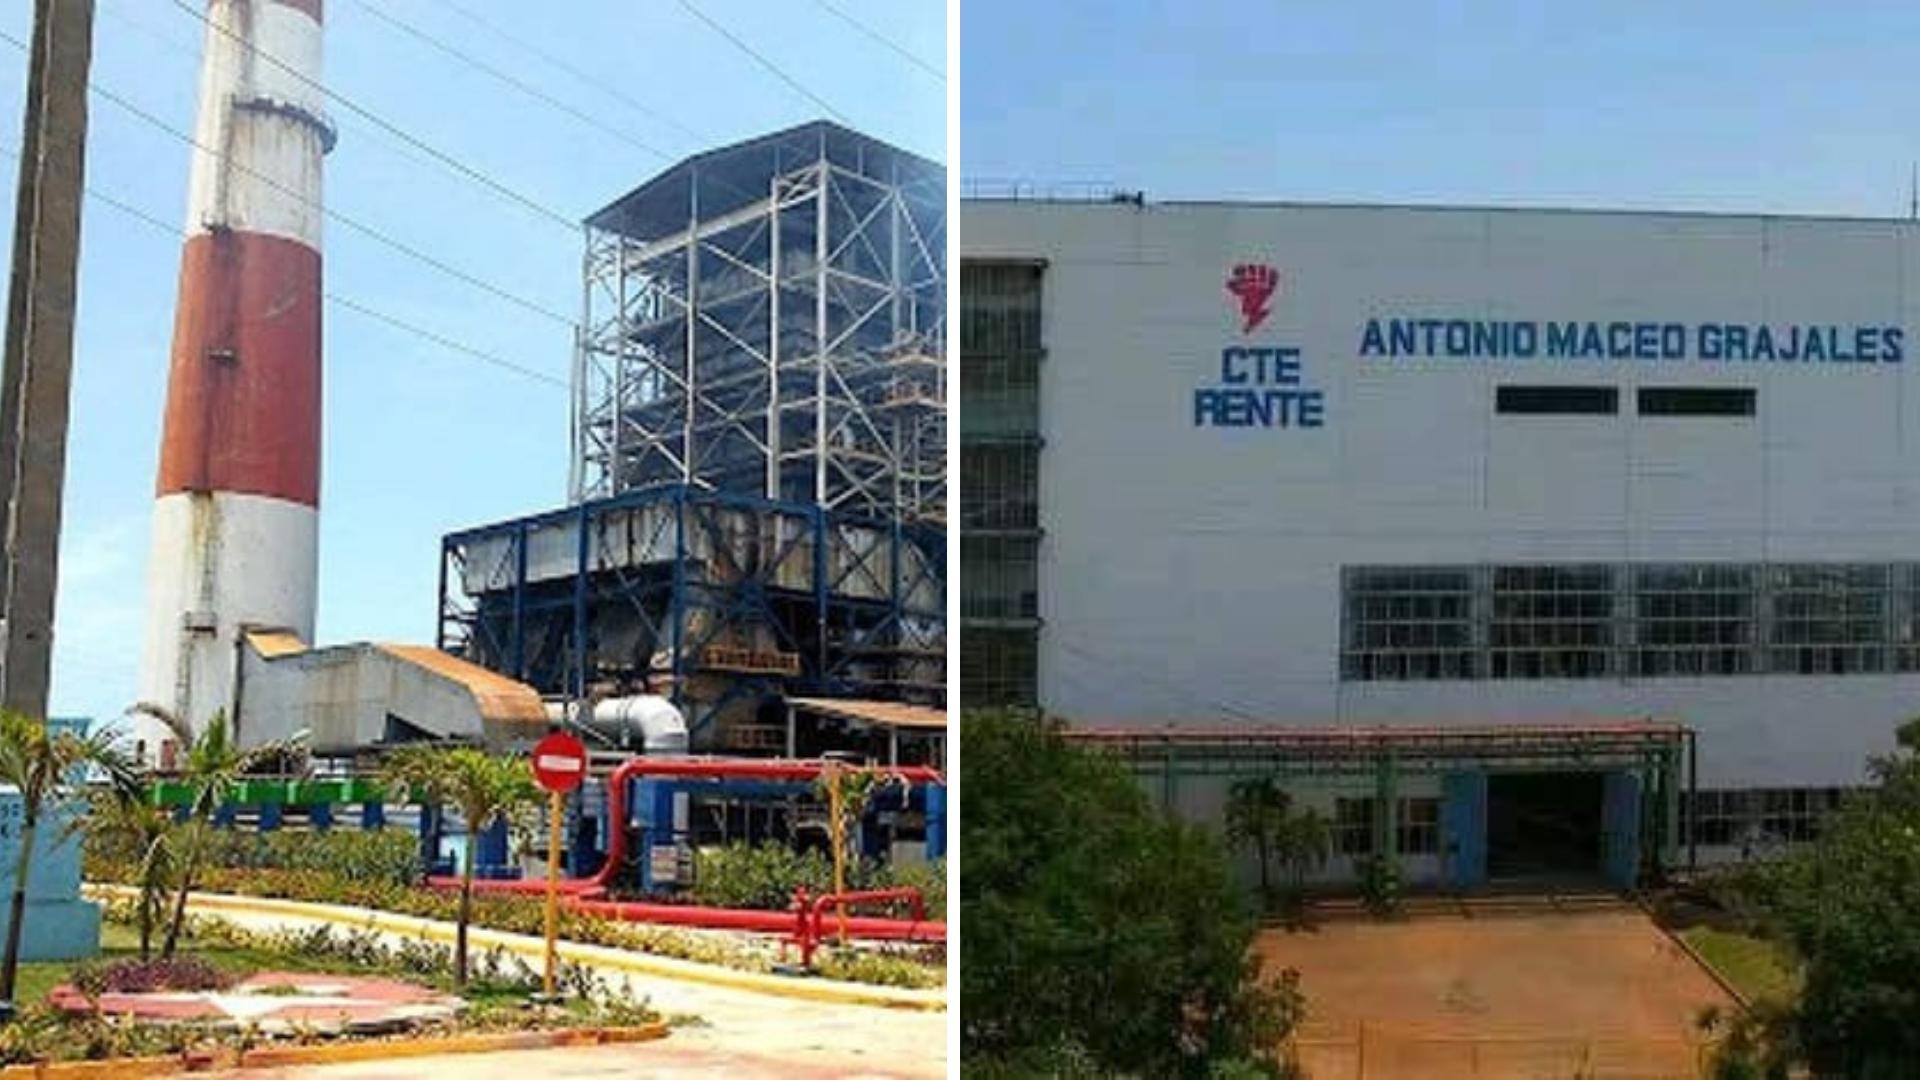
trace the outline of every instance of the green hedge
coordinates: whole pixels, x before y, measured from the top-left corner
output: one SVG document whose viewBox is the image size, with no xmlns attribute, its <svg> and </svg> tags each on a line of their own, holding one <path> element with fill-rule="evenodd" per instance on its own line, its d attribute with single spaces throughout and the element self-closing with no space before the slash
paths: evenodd
<svg viewBox="0 0 1920 1080">
<path fill-rule="evenodd" d="M 347 878 L 323 871 L 268 868 L 211 867 L 202 873 L 195 888 L 202 891 L 372 908 L 400 914 L 451 922 L 457 918 L 458 893 L 389 881 Z M 778 948 L 743 943 L 727 936 L 587 916 L 561 909 L 557 928 L 562 939 L 754 971 L 771 971 L 779 957 Z M 477 893 L 473 899 L 473 925 L 538 937 L 544 933 L 544 902 L 541 897 Z M 850 963 L 840 977 L 898 985 L 933 987 L 944 981 L 944 948 L 926 946 L 914 954 L 925 958 L 911 965 L 921 970 L 910 974 L 891 968 L 884 971 Z M 135 882 L 134 865 L 100 860 L 88 869 L 89 880 L 127 884 Z"/>
<path fill-rule="evenodd" d="M 343 828 L 323 831 L 278 830 L 264 833 L 234 829 L 216 829 L 209 834 L 213 847 L 205 858 L 209 866 L 230 869 L 269 869 L 320 872 L 350 880 L 408 885 L 417 880 L 420 870 L 418 836 L 405 829 L 364 830 Z M 88 872 L 106 864 L 135 862 L 136 854 L 123 840 L 95 835 L 87 837 L 86 850 Z"/>
<path fill-rule="evenodd" d="M 820 851 L 796 852 L 783 844 L 733 845 L 699 849 L 695 854 L 695 880 L 689 895 L 699 904 L 784 911 L 790 904 L 795 886 L 804 886 L 811 895 L 832 892 L 832 864 Z M 945 919 L 945 862 L 900 865 L 864 860 L 849 869 L 847 885 L 851 889 L 875 889 L 902 886 L 918 886 L 926 898 L 929 919 Z"/>
</svg>

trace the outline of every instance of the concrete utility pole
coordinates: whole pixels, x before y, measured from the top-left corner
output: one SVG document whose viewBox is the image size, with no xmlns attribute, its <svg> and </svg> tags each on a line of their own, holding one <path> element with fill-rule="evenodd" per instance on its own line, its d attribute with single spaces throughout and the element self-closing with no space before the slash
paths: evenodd
<svg viewBox="0 0 1920 1080">
<path fill-rule="evenodd" d="M 93 0 L 35 0 L 34 26 L 21 154 L 3 370 L 0 374 L 0 505 L 4 505 L 5 555 L 0 566 L 0 706 L 43 718 L 47 707 L 72 360 L 73 329 L 83 190 Z"/>
</svg>

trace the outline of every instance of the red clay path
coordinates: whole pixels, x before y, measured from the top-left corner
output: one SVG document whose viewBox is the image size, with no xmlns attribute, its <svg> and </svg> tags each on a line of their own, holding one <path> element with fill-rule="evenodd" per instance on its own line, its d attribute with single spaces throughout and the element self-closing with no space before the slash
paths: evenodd
<svg viewBox="0 0 1920 1080">
<path fill-rule="evenodd" d="M 1725 992 L 1639 910 L 1624 905 L 1597 910 L 1422 915 L 1402 921 L 1333 921 L 1306 932 L 1263 932 L 1256 947 L 1267 966 L 1299 969 L 1309 1014 L 1300 1034 L 1301 1062 L 1315 1080 L 1521 1076 L 1569 1076 L 1582 1069 L 1597 1077 L 1691 1076 L 1697 1056 L 1692 1020 L 1703 1005 L 1733 1006 Z"/>
</svg>

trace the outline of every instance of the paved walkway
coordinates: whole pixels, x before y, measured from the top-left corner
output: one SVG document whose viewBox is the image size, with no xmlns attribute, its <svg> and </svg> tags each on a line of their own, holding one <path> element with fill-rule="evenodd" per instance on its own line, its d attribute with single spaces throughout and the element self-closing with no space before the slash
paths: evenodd
<svg viewBox="0 0 1920 1080">
<path fill-rule="evenodd" d="M 1638 909 L 1622 903 L 1610 909 L 1425 915 L 1398 921 L 1338 921 L 1305 932 L 1265 931 L 1255 947 L 1268 966 L 1299 969 L 1309 1013 L 1300 1033 L 1302 1063 L 1317 1080 L 1531 1076 L 1659 1077 L 1695 1075 L 1694 1017 L 1703 1005 L 1734 1006 L 1726 992 Z"/>
<path fill-rule="evenodd" d="M 617 987 L 623 980 L 666 1016 L 698 1016 L 699 1024 L 679 1027 L 667 1039 L 642 1044 L 409 1059 L 382 1065 L 372 1063 L 279 1070 L 252 1070 L 234 1075 L 301 1077 L 433 1077 L 437 1080 L 471 1077 L 624 1076 L 739 1076 L 810 1080 L 815 1077 L 944 1077 L 946 1070 L 946 1012 L 798 999 L 745 989 L 628 972 L 614 963 L 630 954 L 584 946 L 565 947 Z M 191 908 L 254 930 L 307 926 L 339 920 L 231 907 L 232 898 L 196 896 Z M 544 951 L 541 939 L 475 928 L 470 946 L 478 951 L 498 943 L 538 964 Z M 415 921 L 440 936 L 452 933 L 452 925 Z M 334 908 L 346 920 L 373 914 L 356 909 Z M 410 935 L 386 930 L 382 936 L 393 942 Z"/>
</svg>

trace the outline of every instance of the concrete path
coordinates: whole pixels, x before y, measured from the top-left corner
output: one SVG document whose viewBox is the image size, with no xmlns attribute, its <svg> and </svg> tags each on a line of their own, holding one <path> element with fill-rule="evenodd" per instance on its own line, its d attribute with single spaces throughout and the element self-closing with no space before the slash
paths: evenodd
<svg viewBox="0 0 1920 1080">
<path fill-rule="evenodd" d="M 666 1039 L 644 1044 L 409 1059 L 384 1066 L 372 1063 L 282 1070 L 251 1070 L 235 1075 L 305 1077 L 513 1077 L 518 1080 L 534 1076 L 762 1076 L 798 1080 L 815 1077 L 943 1077 L 946 1070 L 946 1013 L 924 1007 L 939 994 L 893 991 L 895 1001 L 920 1003 L 920 1008 L 884 1007 L 807 999 L 632 971 L 635 953 L 565 944 L 569 958 L 586 963 L 616 986 L 624 981 L 663 1014 L 698 1016 L 698 1023 L 679 1027 Z M 189 908 L 258 931 L 330 923 L 337 926 L 365 925 L 376 913 L 360 909 L 327 907 L 195 894 Z M 471 946 L 477 951 L 499 944 L 539 965 L 544 947 L 541 939 L 475 928 Z M 450 941 L 452 924 L 382 918 L 381 935 L 391 942 L 415 935 Z M 646 966 L 723 977 L 743 974 L 648 957 Z M 797 990 L 833 991 L 839 984 L 761 977 L 767 985 L 788 985 Z M 338 913 L 330 919 L 287 909 Z M 386 928 L 404 923 L 415 924 L 415 932 Z"/>
</svg>

